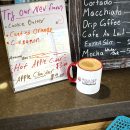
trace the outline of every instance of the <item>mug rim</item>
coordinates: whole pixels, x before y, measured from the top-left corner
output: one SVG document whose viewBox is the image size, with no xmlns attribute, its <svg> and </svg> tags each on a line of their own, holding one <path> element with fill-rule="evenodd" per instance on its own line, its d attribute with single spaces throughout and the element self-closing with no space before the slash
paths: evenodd
<svg viewBox="0 0 130 130">
<path fill-rule="evenodd" d="M 84 58 L 80 59 L 77 63 L 78 67 L 83 70 L 86 71 L 91 71 L 89 72 L 93 71 L 97 71 L 103 68 L 103 63 L 99 60 L 95 58 Z M 100 61 L 101 67 L 99 68 L 94 70 L 90 70 L 84 69 L 79 66 L 79 62 L 82 60 L 84 60 L 85 59 L 93 59 L 98 61 L 99 63 Z"/>
</svg>

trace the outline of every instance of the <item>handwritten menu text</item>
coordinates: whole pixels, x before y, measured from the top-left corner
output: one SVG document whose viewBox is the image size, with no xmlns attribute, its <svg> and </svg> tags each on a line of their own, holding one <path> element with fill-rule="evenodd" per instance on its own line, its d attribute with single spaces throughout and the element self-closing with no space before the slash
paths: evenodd
<svg viewBox="0 0 130 130">
<path fill-rule="evenodd" d="M 63 80 L 67 78 L 66 74 L 66 70 L 71 61 L 70 51 L 67 26 L 65 6 L 64 0 L 56 0 L 52 1 L 48 1 L 24 4 L 13 5 L 9 6 L 1 7 L 1 12 L 4 30 L 4 34 L 5 40 L 11 72 L 15 91 L 18 91 L 34 87 L 41 85 Z"/>
<path fill-rule="evenodd" d="M 82 3 L 83 8 L 82 13 L 81 36 L 81 52 L 80 56 L 83 57 L 94 57 L 105 60 L 103 59 L 122 58 L 126 58 L 130 57 L 130 27 L 129 29 L 130 23 L 130 10 L 129 5 L 130 7 L 130 2 L 129 0 L 125 1 L 121 0 L 83 0 Z M 129 67 L 130 65 L 130 60 L 128 65 Z"/>
</svg>

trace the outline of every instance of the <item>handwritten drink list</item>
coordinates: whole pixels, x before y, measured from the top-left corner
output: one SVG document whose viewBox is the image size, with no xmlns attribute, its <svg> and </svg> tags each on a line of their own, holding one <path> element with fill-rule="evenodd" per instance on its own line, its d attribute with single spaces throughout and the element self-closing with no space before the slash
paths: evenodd
<svg viewBox="0 0 130 130">
<path fill-rule="evenodd" d="M 107 67 L 107 65 L 105 66 L 106 68 L 115 67 L 120 68 L 121 66 L 122 59 L 120 58 L 125 58 L 125 63 L 122 67 L 129 67 L 130 65 L 130 14 L 130 0 L 124 1 L 126 0 L 83 0 L 82 3 L 82 13 L 81 34 L 81 40 L 80 57 L 93 57 L 108 61 L 108 59 L 113 59 L 114 63 L 113 62 L 111 66 L 109 62 Z M 119 59 L 117 61 L 117 63 L 115 59 Z"/>
<path fill-rule="evenodd" d="M 12 76 L 13 84 L 15 91 L 19 91 L 35 87 L 41 85 L 63 80 L 67 78 L 66 73 L 67 66 L 70 64 L 71 60 L 69 43 L 68 34 L 67 24 L 66 19 L 65 4 L 64 0 L 52 0 L 54 1 L 39 2 L 27 4 L 21 4 L 1 7 L 1 13 L 3 22 L 4 32 L 5 41 L 11 70 Z"/>
</svg>

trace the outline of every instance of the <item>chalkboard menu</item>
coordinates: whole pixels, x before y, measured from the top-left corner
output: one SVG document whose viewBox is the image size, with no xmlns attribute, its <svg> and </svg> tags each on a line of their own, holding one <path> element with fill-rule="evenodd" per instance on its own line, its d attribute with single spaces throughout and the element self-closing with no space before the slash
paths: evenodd
<svg viewBox="0 0 130 130">
<path fill-rule="evenodd" d="M 70 3 L 70 14 L 69 12 L 70 18 L 69 25 L 70 33 L 70 37 L 72 52 L 72 56 L 74 61 L 76 61 L 82 58 L 87 57 L 93 57 L 99 59 L 103 61 L 104 69 L 123 68 L 130 67 L 130 0 L 77 0 L 71 0 Z"/>
</svg>

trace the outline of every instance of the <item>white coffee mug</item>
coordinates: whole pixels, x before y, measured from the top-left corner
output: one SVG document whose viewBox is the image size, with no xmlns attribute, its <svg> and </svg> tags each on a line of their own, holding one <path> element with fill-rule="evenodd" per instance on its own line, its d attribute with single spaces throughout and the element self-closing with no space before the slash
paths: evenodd
<svg viewBox="0 0 130 130">
<path fill-rule="evenodd" d="M 70 82 L 76 83 L 76 87 L 81 93 L 86 94 L 93 94 L 97 93 L 100 89 L 101 80 L 102 72 L 103 67 L 101 61 L 98 60 L 94 58 L 84 58 L 78 61 L 79 62 L 74 62 L 72 63 L 68 66 L 67 75 Z M 77 77 L 76 79 L 72 78 L 70 74 L 70 70 L 72 66 L 77 67 Z"/>
</svg>

